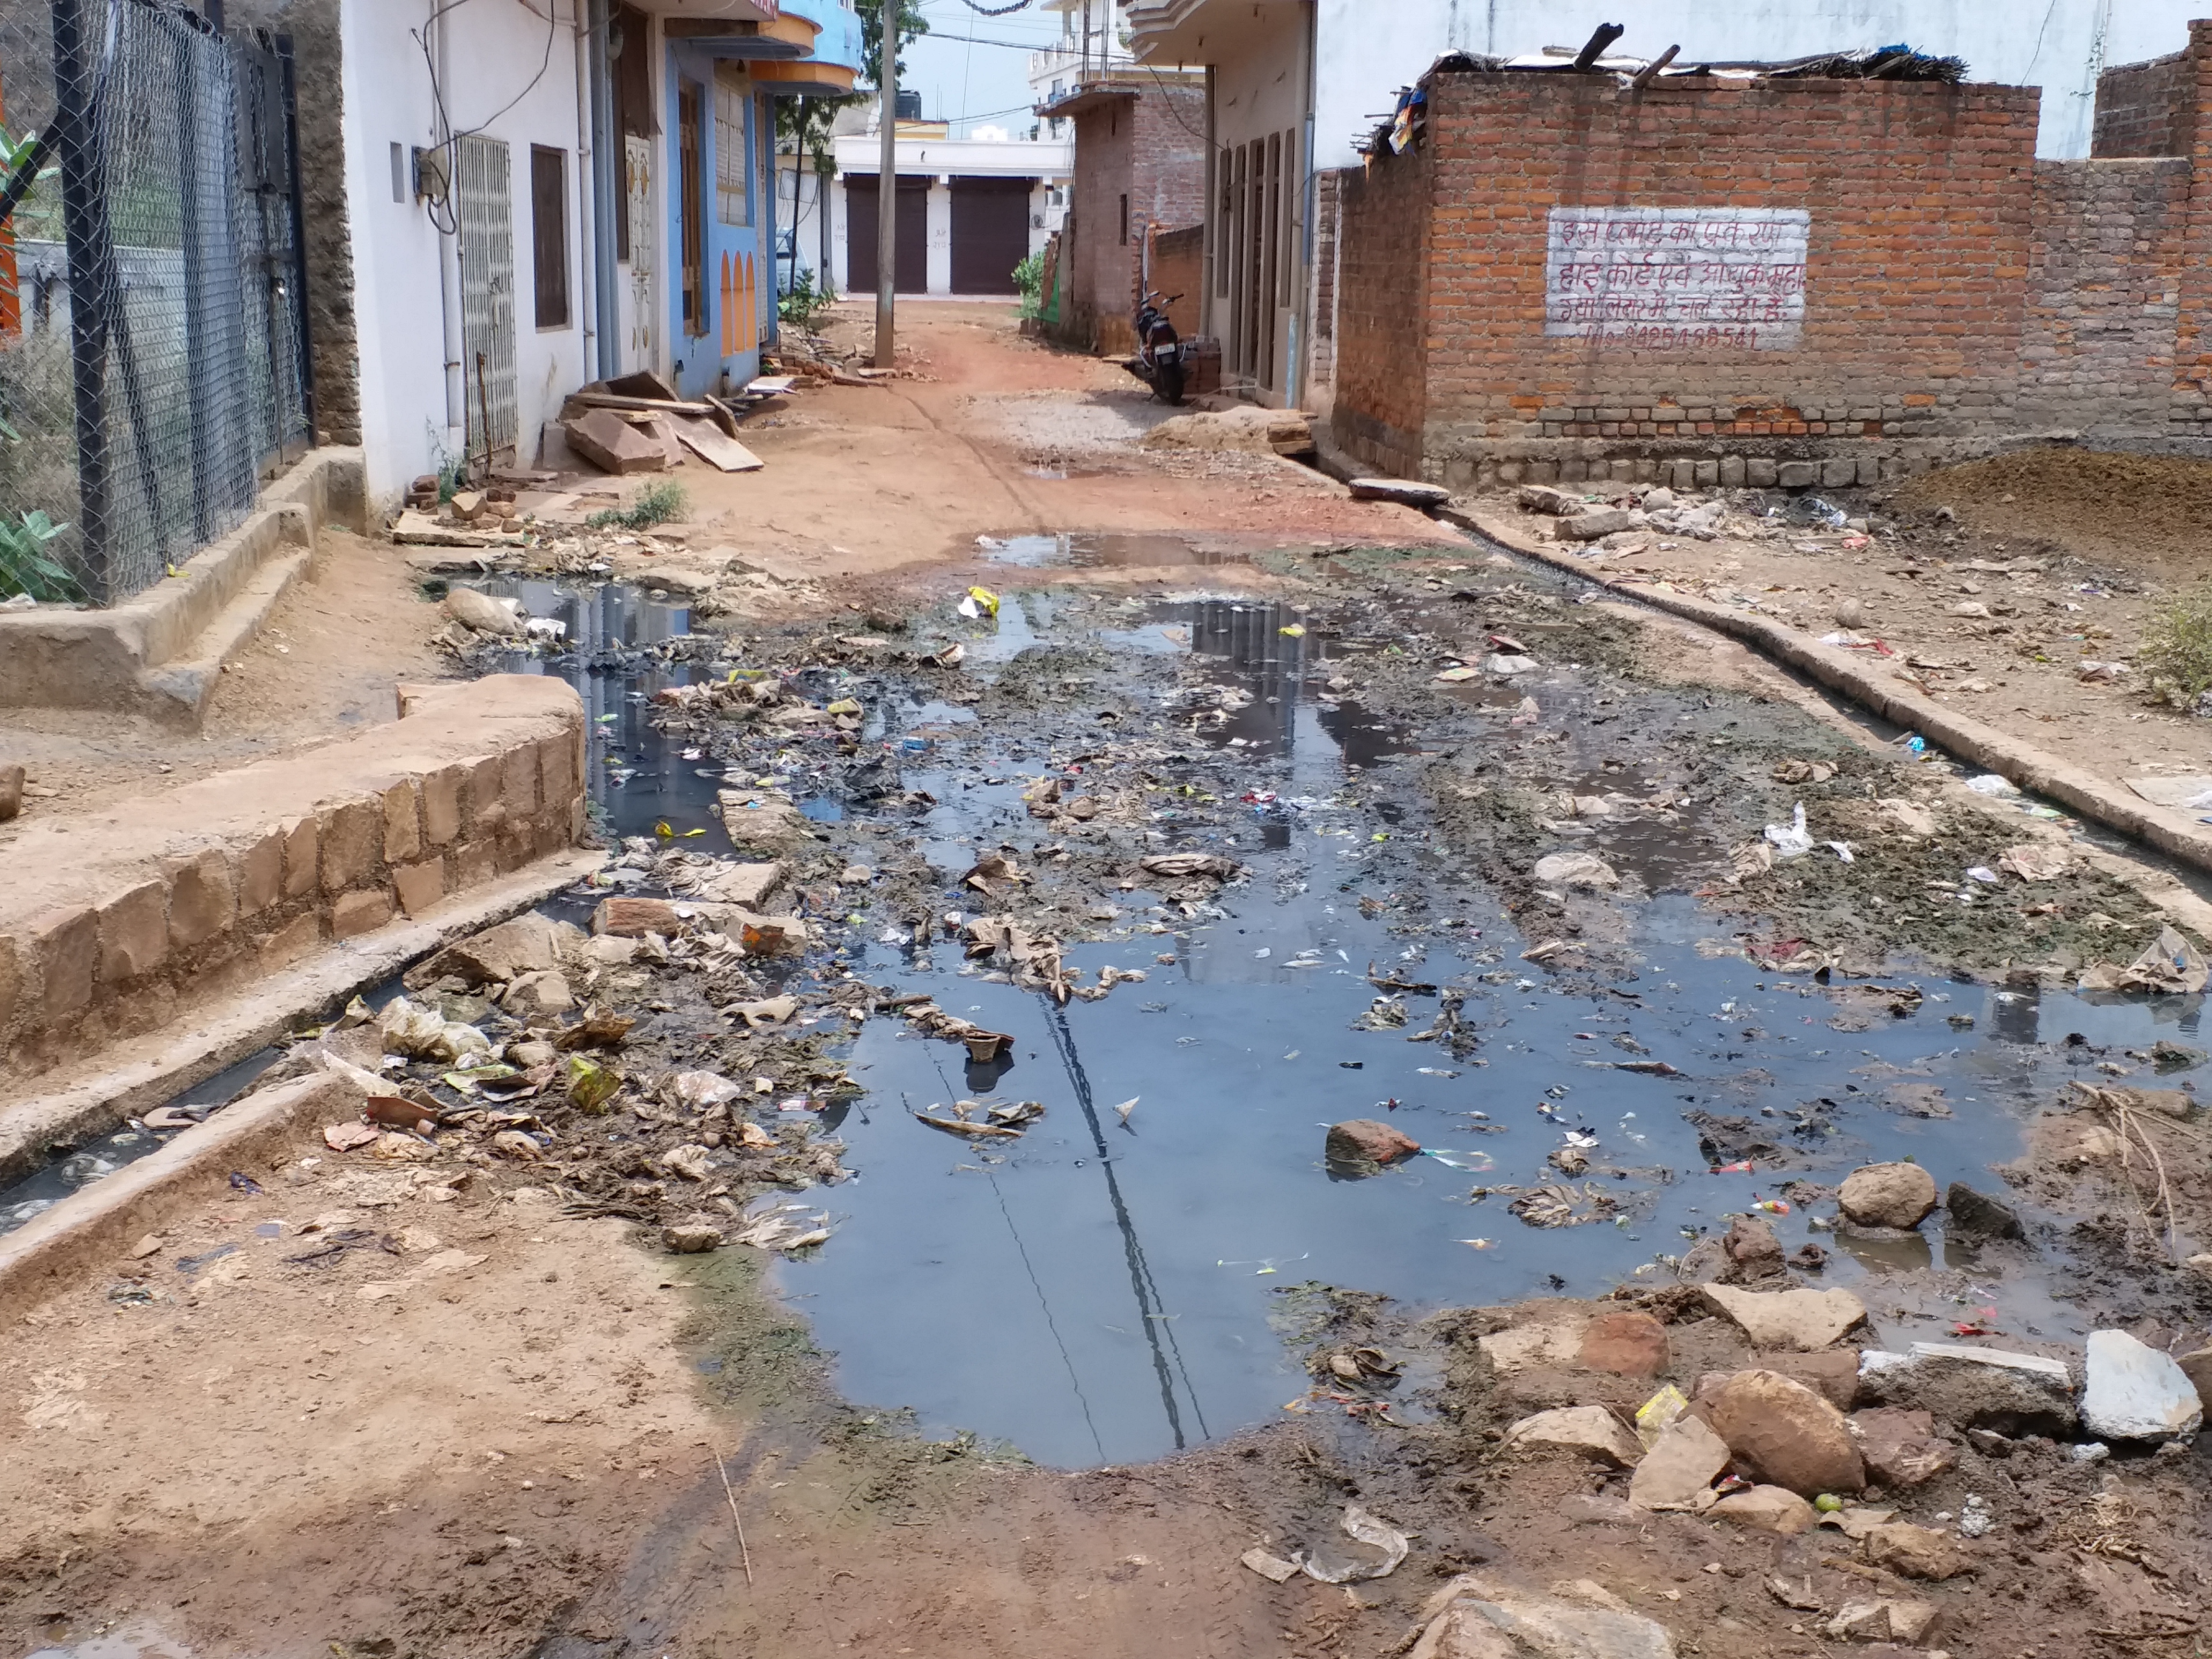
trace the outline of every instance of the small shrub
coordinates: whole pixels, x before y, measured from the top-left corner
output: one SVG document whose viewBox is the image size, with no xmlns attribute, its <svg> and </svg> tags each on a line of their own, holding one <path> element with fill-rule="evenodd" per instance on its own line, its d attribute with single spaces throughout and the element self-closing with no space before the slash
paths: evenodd
<svg viewBox="0 0 2212 1659">
<path fill-rule="evenodd" d="M 626 507 L 601 510 L 587 517 L 586 527 L 596 529 L 618 528 L 642 532 L 682 515 L 688 504 L 688 495 L 681 484 L 665 479 L 644 484 Z"/>
<path fill-rule="evenodd" d="M 2212 690 L 2212 586 L 2172 600 L 2154 612 L 2148 621 L 2135 660 L 2146 676 L 2151 695 L 2180 708 L 2194 708 L 2203 693 Z"/>
<path fill-rule="evenodd" d="M 799 270 L 791 289 L 779 301 L 779 314 L 782 320 L 808 332 L 815 331 L 816 324 L 838 298 L 825 279 L 817 289 L 812 270 Z"/>
<path fill-rule="evenodd" d="M 66 526 L 55 525 L 43 511 L 24 512 L 15 524 L 0 520 L 0 597 L 25 592 L 42 602 L 70 602 L 82 599 L 82 592 L 72 573 L 46 552 L 46 546 L 62 534 Z"/>
<path fill-rule="evenodd" d="M 1022 296 L 1021 314 L 1024 319 L 1035 319 L 1042 314 L 1044 264 L 1042 254 L 1031 253 L 1022 260 L 1011 273 Z"/>
</svg>

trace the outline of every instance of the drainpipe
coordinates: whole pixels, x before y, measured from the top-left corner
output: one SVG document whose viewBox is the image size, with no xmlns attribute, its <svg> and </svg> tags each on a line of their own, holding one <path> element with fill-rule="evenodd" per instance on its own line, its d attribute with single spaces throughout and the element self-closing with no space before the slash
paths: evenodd
<svg viewBox="0 0 2212 1659">
<path fill-rule="evenodd" d="M 577 170 L 574 222 L 580 230 L 575 240 L 574 264 L 570 273 L 571 301 L 579 330 L 579 378 L 586 382 L 594 378 L 594 343 L 597 337 L 595 217 L 591 212 L 591 176 L 595 160 L 589 116 L 589 80 L 586 33 L 582 0 L 571 0 L 576 100 L 575 118 Z"/>
<path fill-rule="evenodd" d="M 1285 374 L 1285 408 L 1295 410 L 1302 405 L 1304 387 L 1303 356 L 1311 329 L 1310 309 L 1313 301 L 1314 221 L 1318 192 L 1313 170 L 1317 77 L 1317 0 L 1309 0 L 1306 8 L 1304 118 L 1303 124 L 1304 174 L 1301 198 L 1303 222 L 1300 238 L 1301 258 L 1294 279 L 1297 284 L 1286 342 L 1287 354 Z"/>
<path fill-rule="evenodd" d="M 617 213 L 622 210 L 617 164 L 621 142 L 615 133 L 608 45 L 611 0 L 586 0 L 586 69 L 590 122 L 590 198 L 592 208 L 592 320 L 597 380 L 614 379 L 619 373 L 617 272 L 614 252 L 617 241 Z"/>
<path fill-rule="evenodd" d="M 440 279 L 447 429 L 462 433 L 463 459 L 466 460 L 466 378 L 461 361 L 464 356 L 459 236 L 439 232 Z M 451 57 L 447 15 L 453 7 L 428 0 L 429 46 L 437 60 L 439 84 L 450 87 Z M 451 130 L 441 122 L 433 141 L 443 148 L 448 178 L 448 211 L 458 226 L 459 204 L 459 146 L 451 143 Z"/>
<path fill-rule="evenodd" d="M 1205 185 L 1206 192 L 1203 218 L 1205 231 L 1202 244 L 1202 283 L 1200 334 L 1218 338 L 1219 333 L 1216 297 L 1216 273 L 1222 253 L 1219 246 L 1220 166 L 1216 131 L 1216 68 L 1212 63 L 1205 65 Z"/>
</svg>

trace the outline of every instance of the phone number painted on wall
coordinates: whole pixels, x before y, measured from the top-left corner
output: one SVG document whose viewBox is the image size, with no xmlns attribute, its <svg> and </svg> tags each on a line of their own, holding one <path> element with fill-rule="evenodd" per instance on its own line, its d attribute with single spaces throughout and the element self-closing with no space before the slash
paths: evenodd
<svg viewBox="0 0 2212 1659">
<path fill-rule="evenodd" d="M 1614 340 L 1637 347 L 1667 349 L 1789 349 L 1800 343 L 1810 215 L 1802 209 L 1562 207 L 1551 210 L 1547 237 L 1546 336 Z"/>
</svg>

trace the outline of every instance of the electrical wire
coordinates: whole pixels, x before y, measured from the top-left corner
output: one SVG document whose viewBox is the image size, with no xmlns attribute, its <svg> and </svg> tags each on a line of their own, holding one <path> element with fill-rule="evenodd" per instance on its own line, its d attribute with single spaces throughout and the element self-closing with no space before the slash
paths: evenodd
<svg viewBox="0 0 2212 1659">
<path fill-rule="evenodd" d="M 1033 0 L 1013 0 L 1013 3 L 996 8 L 990 8 L 977 3 L 977 0 L 963 0 L 970 9 L 979 15 L 989 17 L 1000 17 L 1026 9 Z"/>
<path fill-rule="evenodd" d="M 409 31 L 422 50 L 437 113 L 439 129 L 445 136 L 431 149 L 447 151 L 446 192 L 442 197 L 426 197 L 431 222 L 442 236 L 459 234 L 458 211 L 452 200 L 452 175 L 458 161 L 457 145 L 462 139 L 481 134 L 521 103 L 538 88 L 548 72 L 559 27 L 557 4 L 550 2 L 543 14 L 528 0 L 514 2 L 532 16 L 544 15 L 548 26 L 544 48 L 536 74 L 513 99 L 474 126 L 458 131 L 453 131 L 429 39 L 430 32 L 443 17 L 467 3 L 469 0 L 445 0 L 432 10 L 421 28 Z"/>
</svg>

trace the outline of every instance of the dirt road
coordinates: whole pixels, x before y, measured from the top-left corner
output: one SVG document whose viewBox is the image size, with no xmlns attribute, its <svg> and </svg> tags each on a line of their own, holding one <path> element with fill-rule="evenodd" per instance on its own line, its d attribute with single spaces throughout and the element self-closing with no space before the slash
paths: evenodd
<svg viewBox="0 0 2212 1659">
<path fill-rule="evenodd" d="M 659 944 L 569 939 L 561 990 L 636 1023 L 570 1045 L 624 1080 L 609 1110 L 556 1082 L 536 986 L 428 981 L 410 994 L 502 1044 L 510 1074 L 465 1079 L 376 1023 L 301 1039 L 295 1060 L 335 1043 L 440 1107 L 438 1133 L 301 1138 L 198 1215 L 57 1293 L 0 1350 L 0 1638 L 82 1659 L 687 1655 L 709 1659 L 1519 1655 L 2189 1655 L 2209 1559 L 2199 1449 L 1860 1384 L 1858 1350 L 1982 1341 L 2081 1369 L 2085 1333 L 2117 1328 L 2163 1355 L 2201 1349 L 2212 1314 L 2211 1237 L 2192 999 L 2077 994 L 2075 975 L 2205 912 L 2167 877 L 1896 751 L 1739 647 L 1595 596 L 1274 457 L 1157 452 L 1133 441 L 1162 415 L 1119 370 L 1023 342 L 1003 310 L 914 307 L 909 380 L 809 390 L 748 431 L 764 471 L 699 480 L 676 534 L 605 545 L 618 574 L 740 560 L 771 578 L 699 637 L 569 667 L 617 680 L 650 719 L 593 751 L 611 819 L 641 830 L 611 880 L 696 902 L 762 832 L 715 795 L 741 782 L 782 836 L 772 907 L 805 919 L 806 955 L 771 960 L 726 943 L 731 917 L 672 916 Z M 1727 1427 L 1729 1387 L 1764 1388 L 1837 1456 L 1814 1471 L 1742 1455 L 1712 1516 L 1728 1447 L 1665 1508 L 1640 1489 L 1639 1407 Z M 1869 1163 L 1943 1183 L 1948 1210 L 1884 1226 L 1843 1212 L 1844 1180 Z M 1388 1170 L 1325 1160 L 1325 1124 L 1356 1117 L 1421 1146 Z M 1498 1647 L 1512 1608 L 1614 1646 Z M 1756 1298 L 1789 1289 L 1862 1317 L 1770 1328 Z M 830 1236 L 781 1249 L 737 1243 L 775 1204 Z M 1954 1182 L 1996 1198 L 2013 1231 L 1971 1236 Z M 1793 805 L 1811 803 L 1825 846 L 1775 857 Z M 1474 1625 L 1413 1647 L 1449 1586 Z M 994 1432 L 1006 1424 L 1076 1452 L 1032 1463 Z M 1000 595 L 995 616 L 954 610 L 970 580 Z M 726 1241 L 679 1255 L 665 1227 Z"/>
</svg>

